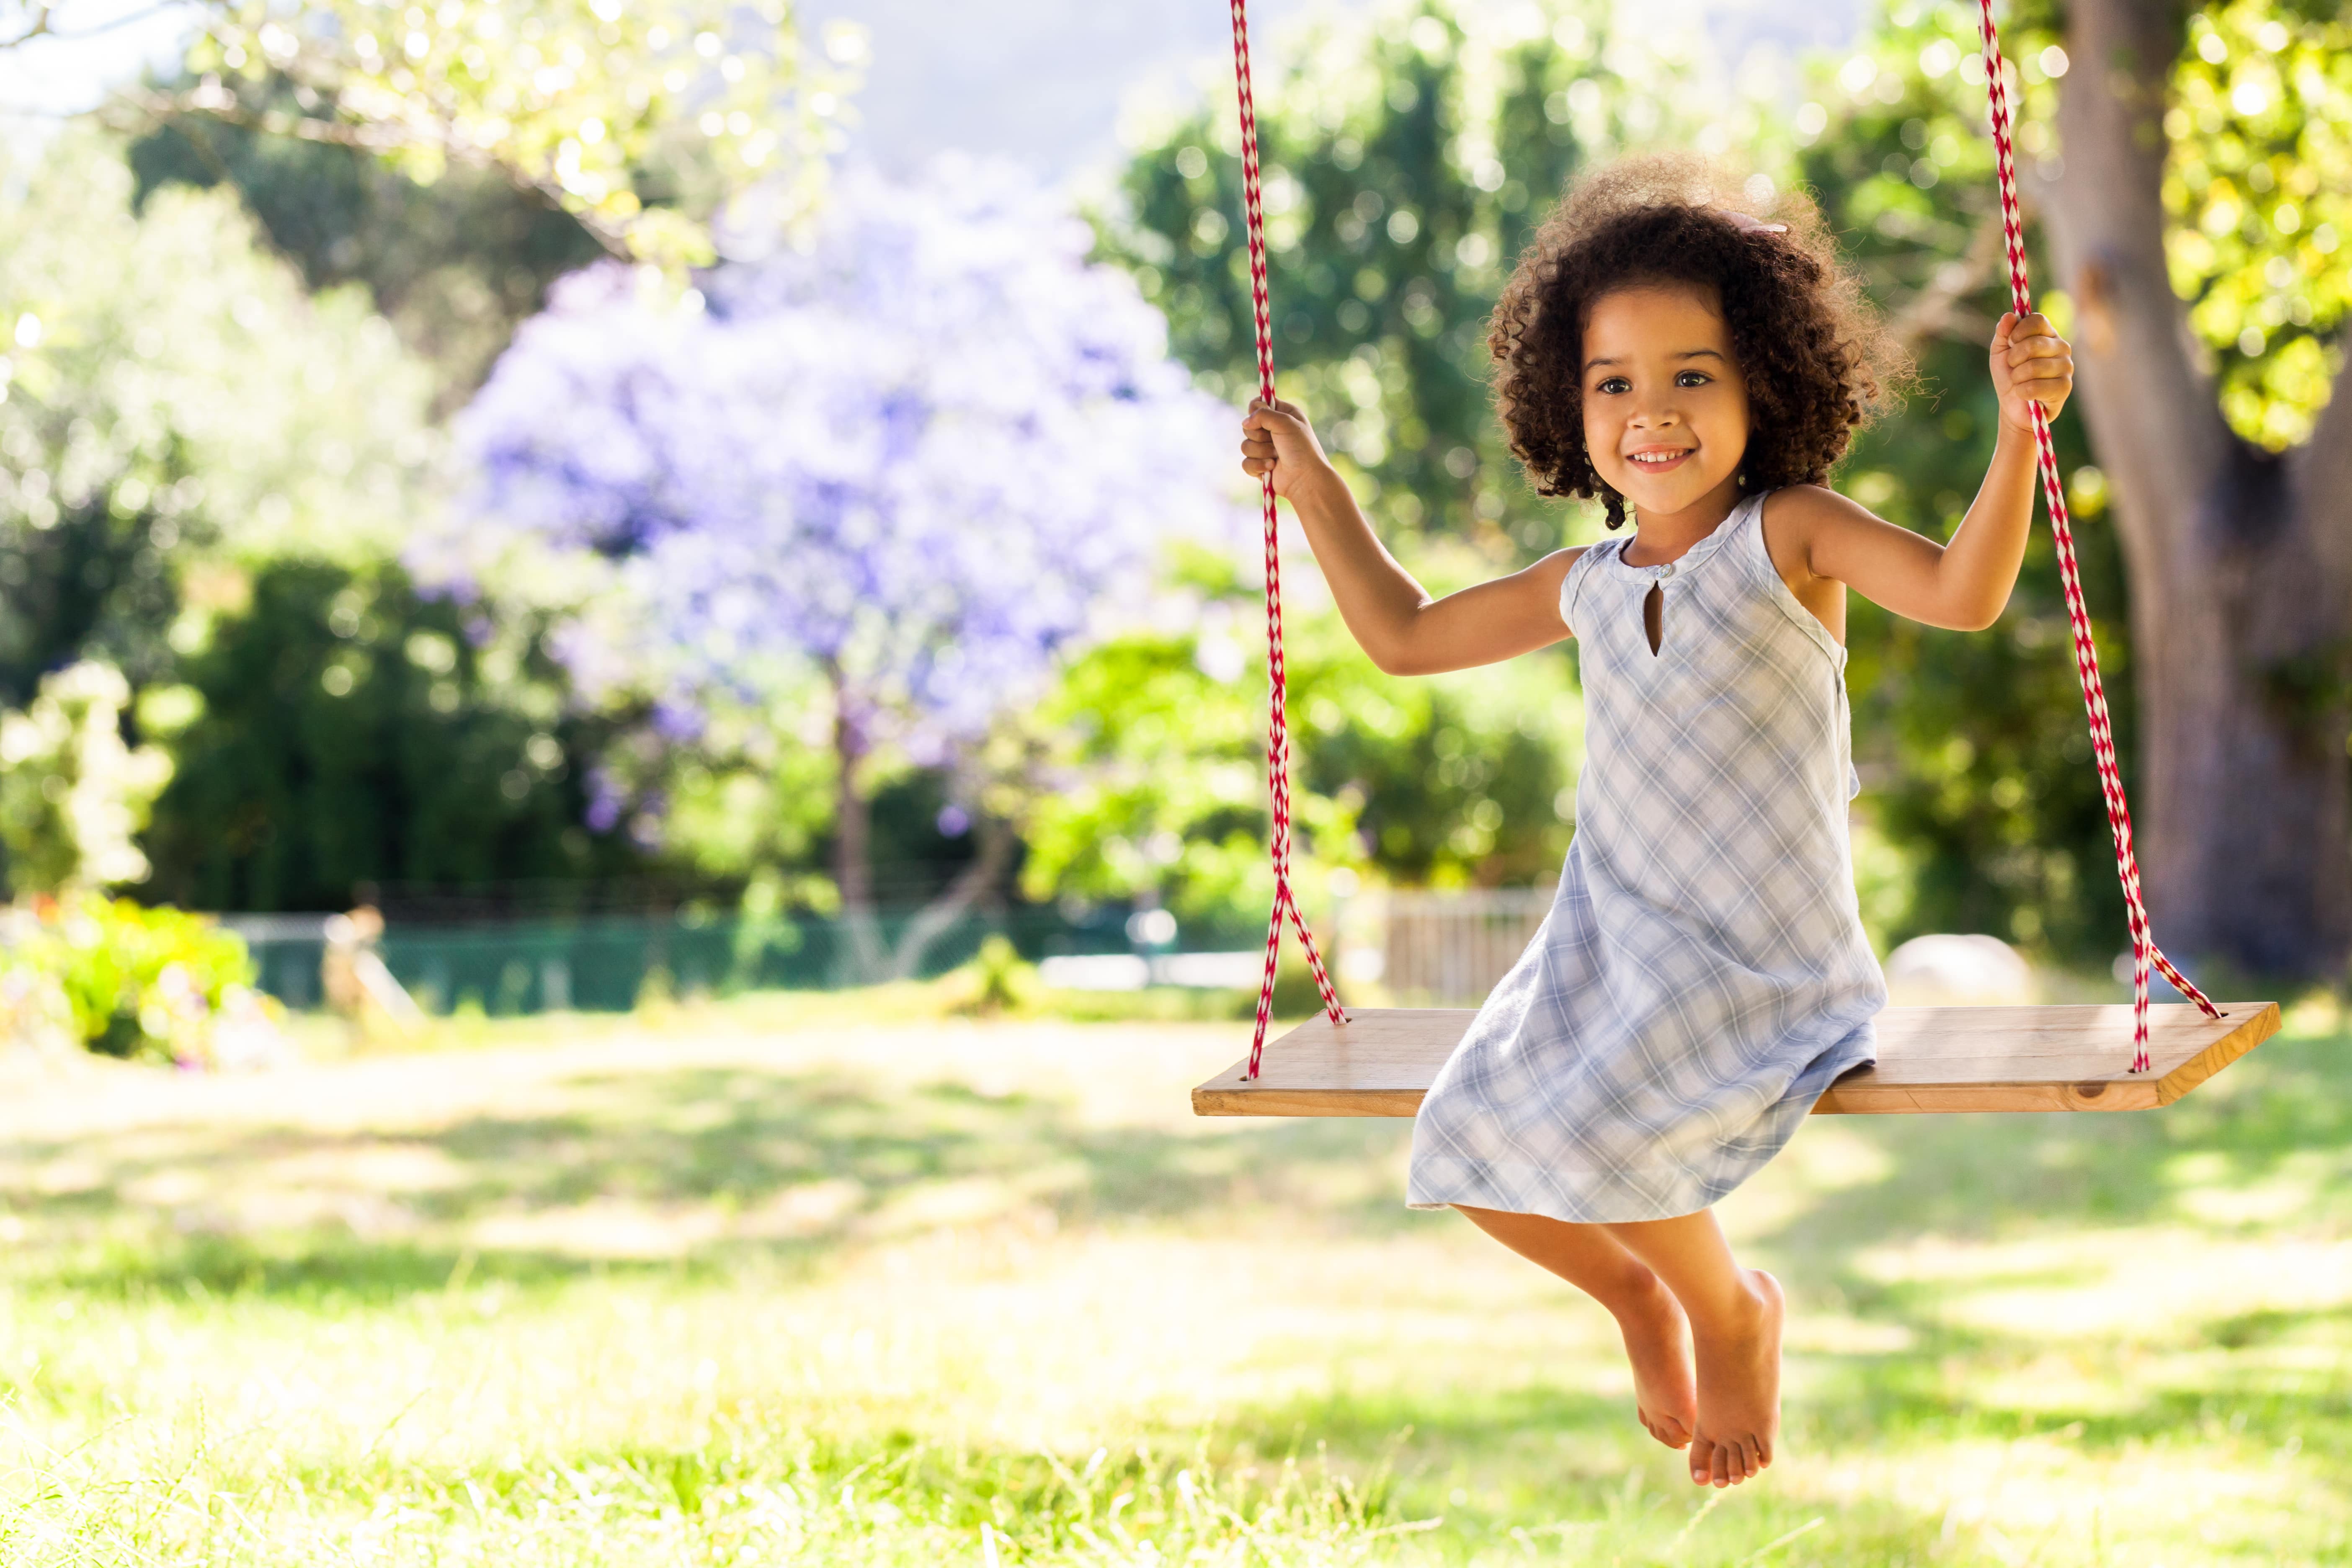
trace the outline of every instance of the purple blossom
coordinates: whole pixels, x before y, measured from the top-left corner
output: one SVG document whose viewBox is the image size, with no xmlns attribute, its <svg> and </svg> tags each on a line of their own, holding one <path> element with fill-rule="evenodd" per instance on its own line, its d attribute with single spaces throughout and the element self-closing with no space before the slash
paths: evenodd
<svg viewBox="0 0 2352 1568">
<path fill-rule="evenodd" d="M 671 650 L 710 678 L 778 650 L 805 658 L 830 679 L 854 728 L 935 753 L 973 736 L 1039 683 L 1060 650 L 1148 585 L 1160 547 L 1171 533 L 1220 534 L 1233 515 L 1226 475 L 1232 417 L 1167 356 L 1164 322 L 1122 271 L 1087 264 L 1088 232 L 1011 167 L 954 161 L 914 188 L 846 174 L 809 243 L 709 274 L 699 307 L 654 300 L 625 270 L 607 265 L 564 281 L 546 314 L 526 325 L 458 426 L 479 477 L 474 511 L 481 522 L 625 561 Z"/>
<path fill-rule="evenodd" d="M 584 817 L 588 826 L 598 833 L 609 832 L 618 825 L 628 803 L 626 793 L 608 769 L 601 763 L 589 768 L 586 777 L 588 798 Z"/>
</svg>

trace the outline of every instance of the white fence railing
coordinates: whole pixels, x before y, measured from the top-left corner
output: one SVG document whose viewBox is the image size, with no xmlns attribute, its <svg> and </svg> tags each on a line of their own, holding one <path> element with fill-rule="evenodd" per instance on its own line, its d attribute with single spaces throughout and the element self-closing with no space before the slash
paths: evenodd
<svg viewBox="0 0 2352 1568">
<path fill-rule="evenodd" d="M 1443 892 L 1392 891 L 1367 902 L 1381 906 L 1381 982 L 1389 993 L 1401 1004 L 1473 1005 L 1482 1001 L 1524 951 L 1552 905 L 1551 889 L 1493 889 Z"/>
</svg>

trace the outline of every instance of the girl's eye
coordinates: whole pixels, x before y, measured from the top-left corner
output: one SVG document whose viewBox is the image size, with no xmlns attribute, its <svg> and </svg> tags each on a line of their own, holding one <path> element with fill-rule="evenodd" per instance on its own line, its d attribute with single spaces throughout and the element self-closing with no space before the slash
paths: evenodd
<svg viewBox="0 0 2352 1568">
<path fill-rule="evenodd" d="M 1621 376 L 1611 376 L 1606 378 L 1597 385 L 1596 392 L 1606 395 L 1618 395 L 1630 391 L 1631 384 L 1627 378 Z"/>
<path fill-rule="evenodd" d="M 1705 373 L 1695 370 L 1685 370 L 1678 373 L 1676 378 L 1676 385 L 1682 387 L 1695 387 L 1707 384 L 1713 378 Z"/>
</svg>

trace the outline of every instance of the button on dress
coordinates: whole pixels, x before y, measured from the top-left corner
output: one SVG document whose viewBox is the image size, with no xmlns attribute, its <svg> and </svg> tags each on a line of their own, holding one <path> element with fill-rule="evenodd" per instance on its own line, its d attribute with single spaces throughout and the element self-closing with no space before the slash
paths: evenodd
<svg viewBox="0 0 2352 1568">
<path fill-rule="evenodd" d="M 1463 1205 L 1587 1223 L 1668 1218 L 1711 1206 L 1777 1154 L 1835 1078 L 1874 1058 L 1874 1016 L 1885 1005 L 1885 983 L 1860 922 L 1846 814 L 1855 792 L 1843 647 L 1782 583 L 1763 541 L 1763 497 L 1749 498 L 1676 563 L 1647 568 L 1624 563 L 1625 538 L 1588 548 L 1562 582 L 1560 614 L 1577 638 L 1586 708 L 1586 762 L 1577 788 L 1577 827 L 1552 908 L 1528 949 L 1496 988 L 1433 1083 L 1415 1120 L 1407 1202 L 1423 1208 Z M 1654 584 L 1663 589 L 1662 638 L 1654 654 L 1644 629 L 1643 601 Z"/>
</svg>

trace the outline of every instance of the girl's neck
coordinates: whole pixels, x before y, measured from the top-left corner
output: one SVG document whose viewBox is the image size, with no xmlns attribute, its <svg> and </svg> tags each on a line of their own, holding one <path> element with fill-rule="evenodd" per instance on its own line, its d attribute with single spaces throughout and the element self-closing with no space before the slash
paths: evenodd
<svg viewBox="0 0 2352 1568">
<path fill-rule="evenodd" d="M 1652 566 L 1674 562 L 1711 534 L 1746 498 L 1736 477 L 1728 479 L 1689 506 L 1673 513 L 1654 513 L 1635 509 L 1635 533 L 1619 558 L 1630 566 Z"/>
</svg>

